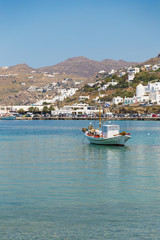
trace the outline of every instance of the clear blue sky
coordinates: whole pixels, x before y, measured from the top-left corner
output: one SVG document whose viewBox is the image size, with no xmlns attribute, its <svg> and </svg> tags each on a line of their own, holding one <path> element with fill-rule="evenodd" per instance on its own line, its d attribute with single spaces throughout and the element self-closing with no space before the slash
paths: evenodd
<svg viewBox="0 0 160 240">
<path fill-rule="evenodd" d="M 0 0 L 0 66 L 9 66 L 21 63 L 26 63 L 30 66 L 35 67 L 39 67 L 53 65 L 71 57 L 80 56 L 84 56 L 94 60 L 113 59 L 117 60 L 122 59 L 128 61 L 143 61 L 148 59 L 157 55 L 160 50 L 160 1 L 158 0 L 75 0 Z"/>
</svg>

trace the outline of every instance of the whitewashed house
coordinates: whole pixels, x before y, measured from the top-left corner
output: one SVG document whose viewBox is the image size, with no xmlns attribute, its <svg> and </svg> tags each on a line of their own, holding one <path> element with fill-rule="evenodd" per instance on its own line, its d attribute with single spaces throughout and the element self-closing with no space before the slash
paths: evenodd
<svg viewBox="0 0 160 240">
<path fill-rule="evenodd" d="M 149 93 L 160 92 L 160 82 L 157 82 L 153 83 L 148 83 L 147 87 L 145 87 L 145 91 Z"/>
<path fill-rule="evenodd" d="M 156 103 L 156 104 L 160 105 L 160 93 L 158 92 L 153 92 L 155 93 L 150 93 L 149 97 L 152 103 Z"/>
<path fill-rule="evenodd" d="M 112 101 L 114 105 L 115 104 L 116 105 L 120 103 L 123 103 L 123 98 L 119 96 L 115 97 L 114 97 Z"/>
<path fill-rule="evenodd" d="M 134 98 L 126 97 L 124 99 L 124 104 L 128 104 L 126 105 L 130 104 L 128 105 L 135 103 L 135 98 L 133 97 Z"/>
<path fill-rule="evenodd" d="M 132 82 L 134 80 L 135 76 L 135 74 L 139 73 L 140 72 L 140 68 L 136 67 L 132 68 L 134 67 L 130 67 L 127 69 L 128 77 L 128 82 Z"/>
<path fill-rule="evenodd" d="M 38 86 L 30 86 L 27 91 L 36 91 L 37 87 Z"/>
<path fill-rule="evenodd" d="M 148 70 L 151 68 L 151 65 L 147 64 L 149 65 L 144 65 L 144 67 L 147 71 Z"/>
<path fill-rule="evenodd" d="M 118 71 L 113 69 L 107 74 L 112 75 L 116 73 Z"/>
<path fill-rule="evenodd" d="M 140 68 L 136 67 L 129 67 L 127 70 L 128 73 L 132 73 L 136 74 L 140 72 Z"/>
<path fill-rule="evenodd" d="M 91 87 L 92 87 L 96 84 L 94 83 L 88 83 L 87 85 Z"/>
<path fill-rule="evenodd" d="M 155 71 L 159 69 L 160 68 L 160 64 L 156 64 L 158 65 L 153 65 L 152 68 L 153 71 Z"/>
<path fill-rule="evenodd" d="M 81 101 L 86 100 L 90 98 L 89 96 L 79 96 L 79 101 Z"/>
<path fill-rule="evenodd" d="M 74 82 L 75 87 L 76 86 L 81 84 L 81 82 Z"/>
<path fill-rule="evenodd" d="M 108 86 L 112 85 L 113 86 L 117 85 L 119 83 L 115 81 L 114 82 L 112 78 L 112 82 L 108 82 L 108 83 L 103 85 L 103 86 L 98 89 L 98 91 L 102 91 L 100 90 L 105 91 L 108 87 Z"/>
<path fill-rule="evenodd" d="M 125 75 L 127 73 L 123 71 L 124 72 L 120 72 L 118 76 L 119 77 L 121 77 Z"/>
<path fill-rule="evenodd" d="M 98 74 L 103 74 L 107 71 L 104 70 L 102 70 L 98 72 L 100 73 Z"/>
<path fill-rule="evenodd" d="M 129 73 L 128 76 L 128 80 L 127 78 L 128 82 L 132 82 L 134 80 L 135 76 L 135 74 L 133 73 Z"/>
</svg>

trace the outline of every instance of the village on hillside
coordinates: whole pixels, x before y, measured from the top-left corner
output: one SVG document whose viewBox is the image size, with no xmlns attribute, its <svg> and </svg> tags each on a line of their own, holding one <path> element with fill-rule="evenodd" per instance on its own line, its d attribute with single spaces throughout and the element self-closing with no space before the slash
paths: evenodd
<svg viewBox="0 0 160 240">
<path fill-rule="evenodd" d="M 109 109 L 124 107 L 131 106 L 129 107 L 146 106 L 160 106 L 160 54 L 157 55 L 159 63 L 153 64 L 147 64 L 132 66 L 117 70 L 113 69 L 108 72 L 104 70 L 99 71 L 90 82 L 84 84 L 83 80 L 79 79 L 77 80 L 70 78 L 64 78 L 60 81 L 53 81 L 54 78 L 58 76 L 59 72 L 52 73 L 44 72 L 42 76 L 48 79 L 48 83 L 40 86 L 40 87 L 31 84 L 27 86 L 27 92 L 33 94 L 39 94 L 43 98 L 37 97 L 37 101 L 23 105 L 18 105 L 8 104 L 0 106 L 0 115 L 11 114 L 27 114 L 31 116 L 40 114 L 56 116 L 95 116 L 99 110 L 99 105 L 101 105 L 103 115 L 104 114 L 111 114 Z M 4 77 L 8 78 L 15 77 L 15 73 L 9 73 L 5 75 L 1 73 L 0 78 Z M 35 71 L 32 70 L 30 75 L 28 77 L 31 83 L 34 77 Z M 26 82 L 20 82 L 21 86 L 26 87 Z M 4 70 L 8 69 L 4 66 Z"/>
</svg>

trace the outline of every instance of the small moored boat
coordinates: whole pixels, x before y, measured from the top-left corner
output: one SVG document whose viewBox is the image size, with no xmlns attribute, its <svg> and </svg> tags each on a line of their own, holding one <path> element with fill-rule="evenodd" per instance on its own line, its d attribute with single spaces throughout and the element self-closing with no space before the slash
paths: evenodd
<svg viewBox="0 0 160 240">
<path fill-rule="evenodd" d="M 16 117 L 12 115 L 7 115 L 9 116 L 0 116 L 0 120 L 15 120 L 16 118 Z"/>
<path fill-rule="evenodd" d="M 119 125 L 102 125 L 101 122 L 101 107 L 99 104 L 99 129 L 96 129 L 91 126 L 93 125 L 91 125 L 87 128 L 82 128 L 82 130 L 84 133 L 86 137 L 90 142 L 91 144 L 106 145 L 113 145 L 124 146 L 127 141 L 131 138 L 130 133 L 126 133 L 125 131 L 121 132 L 119 130 Z"/>
<path fill-rule="evenodd" d="M 101 130 L 97 129 L 93 129 L 91 125 L 88 129 L 82 129 L 86 137 L 90 142 L 91 144 L 106 145 L 115 145 L 124 146 L 127 141 L 131 138 L 130 133 L 123 132 L 119 132 L 119 125 L 102 125 L 102 126 Z"/>
</svg>

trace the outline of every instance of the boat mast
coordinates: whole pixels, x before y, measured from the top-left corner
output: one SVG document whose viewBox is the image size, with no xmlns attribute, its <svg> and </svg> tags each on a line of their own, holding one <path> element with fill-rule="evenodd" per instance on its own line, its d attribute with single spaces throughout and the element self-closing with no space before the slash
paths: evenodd
<svg viewBox="0 0 160 240">
<path fill-rule="evenodd" d="M 101 111 L 100 98 L 100 91 L 99 93 L 99 128 L 101 128 Z"/>
<path fill-rule="evenodd" d="M 101 107 L 99 103 L 99 128 L 101 128 Z"/>
</svg>

